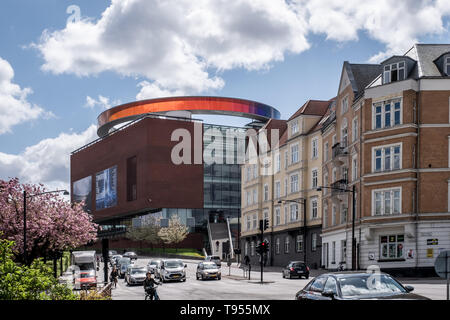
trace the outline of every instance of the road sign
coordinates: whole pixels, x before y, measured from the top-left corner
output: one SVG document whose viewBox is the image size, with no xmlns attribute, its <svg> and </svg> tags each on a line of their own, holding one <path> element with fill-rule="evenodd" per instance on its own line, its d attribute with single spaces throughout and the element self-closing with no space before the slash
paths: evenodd
<svg viewBox="0 0 450 320">
<path fill-rule="evenodd" d="M 435 261 L 435 270 L 438 275 L 443 278 L 447 279 L 447 300 L 449 300 L 450 290 L 449 292 L 450 272 L 450 250 L 446 250 L 441 252 Z"/>
</svg>

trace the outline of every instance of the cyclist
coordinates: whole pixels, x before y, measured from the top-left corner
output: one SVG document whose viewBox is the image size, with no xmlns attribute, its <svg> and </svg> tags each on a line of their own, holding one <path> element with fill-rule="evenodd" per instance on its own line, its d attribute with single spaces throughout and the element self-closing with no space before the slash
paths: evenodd
<svg viewBox="0 0 450 320">
<path fill-rule="evenodd" d="M 144 289 L 146 293 L 146 299 L 148 295 L 150 298 L 150 300 L 159 300 L 159 297 L 156 290 L 156 285 L 160 285 L 162 283 L 158 283 L 153 277 L 151 273 L 152 272 L 147 272 L 147 276 L 143 283 Z"/>
<path fill-rule="evenodd" d="M 111 272 L 110 277 L 111 282 L 115 282 L 114 283 L 115 289 L 117 285 L 118 272 L 115 266 L 114 266 Z"/>
</svg>

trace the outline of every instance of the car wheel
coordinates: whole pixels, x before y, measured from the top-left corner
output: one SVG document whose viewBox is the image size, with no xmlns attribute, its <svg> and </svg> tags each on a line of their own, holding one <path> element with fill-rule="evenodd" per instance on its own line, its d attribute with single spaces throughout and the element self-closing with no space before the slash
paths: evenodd
<svg viewBox="0 0 450 320">
<path fill-rule="evenodd" d="M 218 280 L 221 280 L 221 276 L 220 277 L 219 275 Z"/>
<path fill-rule="evenodd" d="M 282 277 L 284 280 L 285 276 L 285 273 L 283 271 L 282 273 Z"/>
<path fill-rule="evenodd" d="M 199 280 L 198 274 L 196 272 L 196 280 Z"/>
</svg>

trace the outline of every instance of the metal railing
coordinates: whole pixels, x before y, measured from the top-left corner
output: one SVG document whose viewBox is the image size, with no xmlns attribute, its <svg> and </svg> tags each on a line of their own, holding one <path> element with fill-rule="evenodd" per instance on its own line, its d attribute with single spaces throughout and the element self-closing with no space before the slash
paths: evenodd
<svg viewBox="0 0 450 320">
<path fill-rule="evenodd" d="M 331 195 L 335 195 L 344 193 L 346 192 L 342 190 L 344 190 L 348 187 L 347 186 L 348 181 L 346 179 L 342 179 L 334 182 L 330 185 L 331 189 Z"/>
<path fill-rule="evenodd" d="M 345 142 L 339 142 L 341 143 L 337 143 L 333 146 L 332 147 L 332 158 L 335 159 L 341 156 L 344 156 L 348 154 L 347 149 L 347 143 Z"/>
</svg>

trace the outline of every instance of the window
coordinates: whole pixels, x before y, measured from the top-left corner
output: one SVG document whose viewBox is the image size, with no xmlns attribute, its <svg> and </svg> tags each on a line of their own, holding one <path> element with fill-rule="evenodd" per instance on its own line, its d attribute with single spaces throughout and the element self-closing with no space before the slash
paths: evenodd
<svg viewBox="0 0 450 320">
<path fill-rule="evenodd" d="M 265 184 L 264 187 L 264 201 L 268 201 L 269 199 L 269 188 L 267 184 Z"/>
<path fill-rule="evenodd" d="M 276 254 L 280 254 L 280 239 L 278 238 L 276 238 L 275 246 Z"/>
<path fill-rule="evenodd" d="M 394 189 L 376 190 L 373 191 L 373 198 L 372 211 L 373 215 L 382 215 L 397 214 L 401 213 L 401 188 L 392 188 Z"/>
<path fill-rule="evenodd" d="M 257 204 L 258 202 L 258 191 L 257 189 L 253 189 L 253 204 Z"/>
<path fill-rule="evenodd" d="M 250 191 L 246 191 L 246 202 L 247 206 L 249 206 L 253 203 L 251 203 L 252 200 L 251 193 Z"/>
<path fill-rule="evenodd" d="M 328 161 L 329 159 L 329 145 L 327 141 L 324 145 L 324 161 Z"/>
<path fill-rule="evenodd" d="M 303 251 L 303 235 L 297 235 L 296 240 L 297 238 L 296 245 L 296 251 L 299 252 Z"/>
<path fill-rule="evenodd" d="M 391 82 L 400 81 L 404 80 L 406 78 L 406 74 L 405 63 L 403 60 L 402 62 L 394 63 L 389 65 L 385 65 L 384 67 L 383 80 L 383 84 L 386 84 Z"/>
<path fill-rule="evenodd" d="M 332 147 L 335 145 L 337 141 L 336 134 L 332 136 Z"/>
<path fill-rule="evenodd" d="M 380 259 L 399 259 L 403 258 L 403 252 L 404 234 L 398 235 L 388 235 L 380 237 Z"/>
<path fill-rule="evenodd" d="M 287 170 L 288 166 L 288 151 L 285 151 L 285 170 Z"/>
<path fill-rule="evenodd" d="M 250 247 L 250 255 L 253 256 L 255 255 L 255 243 L 256 242 L 252 241 Z"/>
<path fill-rule="evenodd" d="M 257 229 L 257 214 L 253 214 L 253 230 Z"/>
<path fill-rule="evenodd" d="M 313 169 L 312 172 L 312 188 L 317 188 L 318 184 L 318 171 L 317 169 Z"/>
<path fill-rule="evenodd" d="M 290 207 L 290 222 L 297 221 L 299 217 L 298 212 L 298 205 L 296 204 L 291 204 Z"/>
<path fill-rule="evenodd" d="M 373 148 L 373 160 L 374 168 L 373 172 L 379 172 L 395 170 L 401 169 L 401 144 L 397 145 L 387 146 L 377 148 Z"/>
<path fill-rule="evenodd" d="M 247 166 L 246 169 L 246 182 L 250 181 L 251 179 L 251 166 Z"/>
<path fill-rule="evenodd" d="M 357 155 L 354 155 L 352 158 L 352 181 L 353 181 L 357 180 L 358 176 L 358 166 Z"/>
<path fill-rule="evenodd" d="M 336 281 L 334 277 L 328 277 L 327 282 L 326 280 L 325 286 L 323 291 L 326 292 L 332 292 L 336 295 L 338 294 L 337 291 L 337 285 Z"/>
<path fill-rule="evenodd" d="M 269 212 L 266 208 L 266 210 L 264 210 L 263 214 L 263 218 L 266 222 L 267 220 L 268 226 L 269 224 Z"/>
<path fill-rule="evenodd" d="M 250 215 L 247 215 L 246 220 L 247 230 L 251 230 L 251 219 Z"/>
<path fill-rule="evenodd" d="M 276 153 L 275 162 L 275 169 L 276 171 L 274 172 L 280 172 L 281 168 L 281 157 L 279 152 Z"/>
<path fill-rule="evenodd" d="M 137 200 L 137 159 L 135 155 L 134 157 L 128 158 L 127 161 L 127 201 L 132 201 Z"/>
<path fill-rule="evenodd" d="M 285 185 L 283 186 L 285 186 L 285 190 L 284 195 L 287 196 L 288 194 L 288 178 L 284 178 L 286 179 L 283 181 L 285 181 Z"/>
<path fill-rule="evenodd" d="M 334 205 L 332 205 L 332 224 L 333 226 L 336 225 L 336 206 Z"/>
<path fill-rule="evenodd" d="M 248 242 L 245 242 L 244 250 L 244 254 L 247 255 L 249 254 L 248 249 L 249 249 L 248 246 Z"/>
<path fill-rule="evenodd" d="M 341 262 L 345 263 L 346 261 L 346 240 L 341 240 Z"/>
<path fill-rule="evenodd" d="M 313 219 L 317 219 L 318 215 L 318 203 L 317 199 L 312 199 L 311 202 L 311 218 Z"/>
<path fill-rule="evenodd" d="M 348 146 L 348 130 L 347 119 L 345 118 L 343 118 L 342 123 L 341 134 L 341 138 L 340 147 L 345 148 Z"/>
<path fill-rule="evenodd" d="M 288 217 L 288 208 L 286 205 L 284 208 L 284 223 L 287 224 L 289 222 Z"/>
<path fill-rule="evenodd" d="M 316 251 L 317 247 L 317 233 L 312 233 L 311 238 L 311 249 L 312 251 Z"/>
<path fill-rule="evenodd" d="M 312 159 L 317 159 L 318 157 L 318 138 L 314 138 L 314 140 L 313 138 L 311 144 L 312 154 Z"/>
<path fill-rule="evenodd" d="M 298 144 L 296 144 L 291 146 L 291 164 L 297 163 L 299 160 L 299 148 Z"/>
<path fill-rule="evenodd" d="M 336 182 L 337 180 L 337 169 L 335 166 L 332 170 L 332 183 Z"/>
<path fill-rule="evenodd" d="M 388 128 L 402 123 L 402 119 L 401 110 L 402 109 L 401 100 L 392 100 L 374 104 L 373 107 L 373 129 Z"/>
<path fill-rule="evenodd" d="M 326 281 L 327 279 L 327 277 L 318 277 L 312 282 L 309 288 L 310 291 L 318 292 L 322 292 Z"/>
<path fill-rule="evenodd" d="M 323 182 L 323 186 L 328 186 L 328 172 L 326 172 L 324 173 Z M 323 189 L 323 194 L 326 195 L 328 190 L 328 188 L 323 188 L 322 191 Z"/>
<path fill-rule="evenodd" d="M 291 127 L 291 136 L 299 132 L 298 120 L 296 120 L 292 122 Z"/>
<path fill-rule="evenodd" d="M 275 184 L 275 198 L 277 199 L 281 197 L 281 185 L 280 181 L 276 181 Z"/>
<path fill-rule="evenodd" d="M 289 253 L 290 242 L 288 241 L 290 241 L 289 236 L 286 236 L 284 245 L 285 245 L 284 249 L 285 248 L 284 252 L 287 253 Z"/>
<path fill-rule="evenodd" d="M 445 57 L 444 62 L 444 71 L 447 76 L 450 76 L 450 57 Z"/>
<path fill-rule="evenodd" d="M 358 138 L 358 120 L 356 116 L 354 119 L 353 117 L 352 124 L 352 142 L 356 141 Z"/>
<path fill-rule="evenodd" d="M 276 207 L 278 208 L 275 208 L 275 226 L 277 226 L 281 224 L 281 212 L 280 207 Z"/>
<path fill-rule="evenodd" d="M 343 114 L 348 111 L 348 96 L 346 96 L 346 97 L 342 99 L 341 106 L 341 114 Z"/>
<path fill-rule="evenodd" d="M 340 215 L 341 219 L 341 224 L 342 224 L 346 223 L 347 219 L 348 208 L 343 204 L 344 205 L 341 205 Z"/>
<path fill-rule="evenodd" d="M 298 192 L 299 190 L 298 179 L 298 175 L 296 174 L 292 175 L 291 174 L 290 180 L 291 178 L 291 193 Z"/>
<path fill-rule="evenodd" d="M 324 203 L 323 208 L 323 226 L 325 229 L 328 225 L 328 204 L 326 203 Z"/>
<path fill-rule="evenodd" d="M 334 240 L 332 243 L 332 262 L 330 263 L 335 264 L 336 262 L 336 243 Z"/>
<path fill-rule="evenodd" d="M 346 181 L 348 181 L 348 168 L 344 166 L 343 168 L 342 166 L 342 179 Z"/>
</svg>

